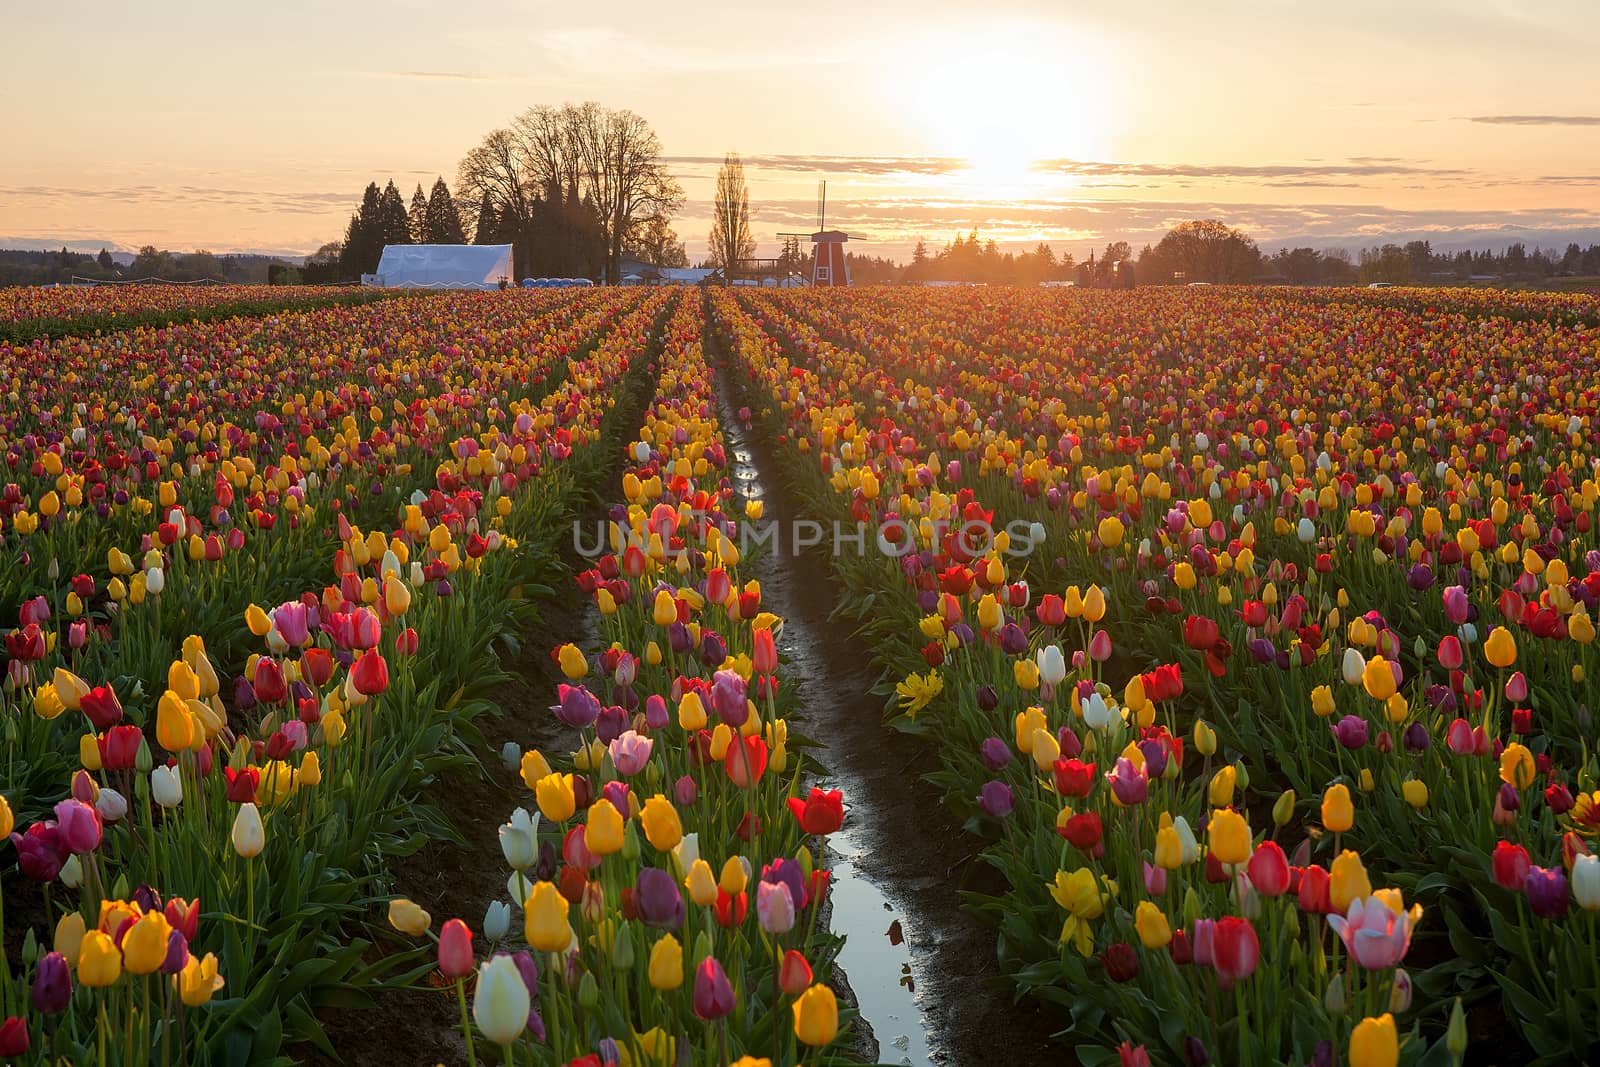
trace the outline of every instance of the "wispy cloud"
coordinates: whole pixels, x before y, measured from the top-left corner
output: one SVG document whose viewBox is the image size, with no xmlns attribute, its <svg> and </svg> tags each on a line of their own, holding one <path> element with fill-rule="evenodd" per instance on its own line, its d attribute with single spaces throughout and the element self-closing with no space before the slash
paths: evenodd
<svg viewBox="0 0 1600 1067">
<path fill-rule="evenodd" d="M 1600 115 L 1566 115 L 1532 114 L 1530 115 L 1493 115 L 1471 116 L 1466 121 L 1480 124 L 1518 126 L 1600 126 Z"/>
<path fill-rule="evenodd" d="M 196 204 L 232 207 L 253 213 L 330 214 L 347 204 L 352 208 L 359 202 L 359 195 L 345 192 L 247 190 L 193 185 L 161 186 L 145 184 L 97 188 L 53 187 L 38 185 L 0 187 L 0 198 L 31 201 L 45 204 L 68 205 L 74 202 L 93 202 L 170 207 L 175 205 Z"/>
<path fill-rule="evenodd" d="M 959 158 L 936 157 L 862 156 L 834 155 L 776 155 L 741 156 L 746 169 L 771 171 L 835 173 L 879 176 L 896 174 L 940 175 L 967 169 L 969 163 Z M 663 162 L 677 166 L 721 166 L 723 156 L 701 156 L 681 155 L 663 157 Z"/>
<path fill-rule="evenodd" d="M 454 71 L 425 71 L 411 70 L 409 71 L 395 71 L 377 72 L 377 76 L 408 79 L 448 80 L 471 81 L 484 81 L 491 80 L 488 75 L 474 73 Z"/>
<path fill-rule="evenodd" d="M 1085 177 L 1114 177 L 1170 179 L 1251 180 L 1265 182 L 1312 179 L 1385 177 L 1403 175 L 1424 175 L 1436 177 L 1466 177 L 1472 172 L 1456 169 L 1435 168 L 1388 157 L 1364 157 L 1341 163 L 1271 164 L 1267 165 L 1110 162 L 1059 159 L 1041 160 L 1035 169 Z"/>
</svg>

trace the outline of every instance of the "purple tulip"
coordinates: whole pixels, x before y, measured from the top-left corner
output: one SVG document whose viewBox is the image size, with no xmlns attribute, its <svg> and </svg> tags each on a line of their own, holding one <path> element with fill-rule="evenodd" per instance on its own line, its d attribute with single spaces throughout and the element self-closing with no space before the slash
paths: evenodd
<svg viewBox="0 0 1600 1067">
<path fill-rule="evenodd" d="M 985 739 L 981 746 L 981 756 L 986 767 L 991 771 L 999 771 L 1010 763 L 1012 756 L 1010 747 L 1000 738 L 991 736 Z"/>
<path fill-rule="evenodd" d="M 959 622 L 950 628 L 950 632 L 956 639 L 959 647 L 968 647 L 973 641 L 975 636 L 970 626 L 964 622 Z"/>
<path fill-rule="evenodd" d="M 1114 770 L 1106 776 L 1117 800 L 1126 807 L 1144 802 L 1148 794 L 1148 779 L 1145 772 L 1136 767 L 1130 758 L 1120 757 L 1116 762 Z"/>
<path fill-rule="evenodd" d="M 255 708 L 258 703 L 254 688 L 249 679 L 243 676 L 235 678 L 234 687 L 234 705 L 242 712 L 247 712 Z"/>
<path fill-rule="evenodd" d="M 608 745 L 629 728 L 629 715 L 623 707 L 612 705 L 602 709 L 596 717 L 595 724 L 597 738 L 603 744 Z"/>
<path fill-rule="evenodd" d="M 626 812 L 630 811 L 629 788 L 625 782 L 614 780 L 604 784 L 601 789 L 601 797 L 611 803 L 618 812 Z"/>
<path fill-rule="evenodd" d="M 1428 750 L 1431 745 L 1431 737 L 1425 727 L 1419 722 L 1414 721 L 1407 726 L 1403 734 L 1403 743 L 1406 750 L 1419 752 Z"/>
<path fill-rule="evenodd" d="M 686 625 L 678 621 L 674 621 L 668 627 L 668 644 L 674 654 L 683 655 L 689 652 L 693 646 L 692 637 Z"/>
<path fill-rule="evenodd" d="M 993 711 L 999 705 L 999 696 L 994 686 L 986 684 L 977 688 L 975 695 L 976 701 L 980 709 L 984 711 Z"/>
<path fill-rule="evenodd" d="M 985 813 L 996 818 L 1003 818 L 1011 813 L 1015 804 L 1011 786 L 998 780 L 991 780 L 983 785 L 977 798 L 980 806 Z"/>
<path fill-rule="evenodd" d="M 749 714 L 746 683 L 735 671 L 719 670 L 714 675 L 710 694 L 712 707 L 720 721 L 736 730 L 744 724 Z"/>
<path fill-rule="evenodd" d="M 714 1021 L 731 1014 L 735 1007 L 735 997 L 723 967 L 715 958 L 709 956 L 696 968 L 693 995 L 693 1009 L 697 1017 L 705 1021 Z"/>
<path fill-rule="evenodd" d="M 1368 743 L 1368 724 L 1364 719 L 1353 715 L 1346 715 L 1336 724 L 1329 726 L 1332 732 L 1342 746 L 1348 749 L 1360 749 Z"/>
<path fill-rule="evenodd" d="M 72 990 L 71 967 L 60 953 L 52 951 L 46 954 L 39 962 L 31 992 L 31 1001 L 36 1011 L 46 1014 L 55 1014 L 64 1011 L 68 1005 Z"/>
<path fill-rule="evenodd" d="M 1160 778 L 1164 772 L 1168 759 L 1168 748 L 1162 741 L 1155 739 L 1149 739 L 1140 743 L 1139 747 L 1145 761 L 1145 772 L 1148 779 Z"/>
<path fill-rule="evenodd" d="M 718 667 L 727 659 L 727 645 L 721 636 L 713 631 L 703 631 L 700 646 L 700 654 L 702 662 L 709 667 Z"/>
<path fill-rule="evenodd" d="M 169 933 L 167 953 L 159 969 L 162 974 L 169 976 L 179 974 L 187 964 L 190 958 L 186 936 L 181 931 L 174 929 Z"/>
<path fill-rule="evenodd" d="M 798 909 L 804 908 L 809 901 L 805 880 L 798 862 L 792 859 L 780 858 L 763 867 L 760 881 L 770 883 L 781 883 L 789 889 L 794 906 Z"/>
<path fill-rule="evenodd" d="M 999 640 L 1000 648 L 1006 654 L 1012 656 L 1019 655 L 1027 649 L 1028 643 L 1027 635 L 1016 622 L 1008 622 L 1000 629 Z"/>
<path fill-rule="evenodd" d="M 1564 870 L 1560 867 L 1545 868 L 1534 866 L 1529 869 L 1524 885 L 1524 890 L 1533 913 L 1539 917 L 1549 919 L 1558 918 L 1566 913 L 1568 906 L 1568 881 Z"/>
<path fill-rule="evenodd" d="M 573 686 L 563 683 L 558 686 L 558 695 L 559 703 L 551 708 L 558 720 L 569 726 L 582 729 L 594 724 L 600 713 L 600 705 L 598 699 L 583 686 Z"/>
<path fill-rule="evenodd" d="M 686 774 L 682 776 L 674 783 L 674 794 L 676 803 L 680 806 L 689 806 L 696 802 L 698 794 L 698 785 L 692 776 Z"/>
<path fill-rule="evenodd" d="M 647 727 L 651 730 L 663 730 L 670 724 L 670 714 L 664 699 L 660 694 L 651 694 L 645 702 L 645 717 Z"/>
<path fill-rule="evenodd" d="M 639 918 L 645 925 L 666 930 L 676 930 L 681 928 L 685 920 L 686 910 L 676 879 L 665 871 L 655 867 L 647 867 L 640 871 L 633 893 L 633 903 Z"/>
<path fill-rule="evenodd" d="M 1407 576 L 1408 585 L 1414 590 L 1421 591 L 1428 589 L 1436 582 L 1432 569 L 1425 564 L 1419 563 L 1411 568 Z"/>
<path fill-rule="evenodd" d="M 31 824 L 25 833 L 12 833 L 11 841 L 18 854 L 18 861 L 23 874 L 31 880 L 45 883 L 55 880 L 67 858 L 62 845 L 56 824 L 48 821 Z"/>
</svg>

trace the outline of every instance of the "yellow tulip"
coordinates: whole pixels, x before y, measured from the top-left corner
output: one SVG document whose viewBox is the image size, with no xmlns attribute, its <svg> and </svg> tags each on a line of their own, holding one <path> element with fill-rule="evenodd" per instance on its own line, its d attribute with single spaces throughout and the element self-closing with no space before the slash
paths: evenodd
<svg viewBox="0 0 1600 1067">
<path fill-rule="evenodd" d="M 1212 778 L 1208 788 L 1208 799 L 1213 808 L 1223 808 L 1232 803 L 1236 785 L 1237 773 L 1233 765 L 1223 765 Z"/>
<path fill-rule="evenodd" d="M 691 899 L 698 906 L 704 907 L 713 904 L 717 897 L 718 883 L 708 863 L 702 859 L 694 859 L 685 881 Z"/>
<path fill-rule="evenodd" d="M 1536 773 L 1535 762 L 1531 752 L 1524 746 L 1516 741 L 1506 746 L 1501 756 L 1499 773 L 1503 782 L 1510 784 L 1517 790 L 1525 790 L 1532 784 Z"/>
<path fill-rule="evenodd" d="M 1135 927 L 1142 943 L 1146 949 L 1155 950 L 1165 947 L 1171 940 L 1172 934 L 1168 919 L 1159 907 L 1151 901 L 1140 901 L 1136 910 Z"/>
<path fill-rule="evenodd" d="M 116 982 L 122 972 L 122 956 L 111 936 L 97 929 L 89 931 L 83 935 L 77 956 L 77 978 L 80 985 L 93 988 L 108 986 Z"/>
<path fill-rule="evenodd" d="M 572 817 L 576 809 L 576 800 L 573 775 L 552 773 L 538 780 L 535 786 L 537 804 L 544 817 L 554 822 L 563 822 Z"/>
<path fill-rule="evenodd" d="M 1392 669 L 1387 661 L 1375 656 L 1366 663 L 1362 677 L 1362 684 L 1369 696 L 1379 701 L 1386 701 L 1397 691 Z"/>
<path fill-rule="evenodd" d="M 621 814 L 609 800 L 602 798 L 592 804 L 588 811 L 584 834 L 584 843 L 589 852 L 597 856 L 606 856 L 620 851 L 623 845 L 624 821 Z"/>
<path fill-rule="evenodd" d="M 225 981 L 218 973 L 218 961 L 214 954 L 208 953 L 202 958 L 191 956 L 179 975 L 173 977 L 184 1005 L 193 1008 L 202 1007 L 210 1001 L 215 993 L 223 987 Z"/>
<path fill-rule="evenodd" d="M 423 935 L 431 926 L 431 916 L 426 910 L 407 898 L 397 898 L 390 901 L 388 909 L 388 920 L 393 927 L 401 932 L 413 937 Z"/>
<path fill-rule="evenodd" d="M 157 740 L 167 751 L 175 753 L 189 749 L 193 743 L 196 726 L 182 696 L 171 688 L 163 693 L 158 703 L 156 728 Z M 194 673 L 189 672 L 192 679 Z"/>
<path fill-rule="evenodd" d="M 800 1042 L 811 1047 L 822 1047 L 832 1042 L 837 1035 L 838 1025 L 838 1011 L 836 998 L 831 988 L 821 983 L 810 986 L 792 1005 L 795 1035 Z"/>
<path fill-rule="evenodd" d="M 1515 663 L 1517 656 L 1516 644 L 1513 635 L 1503 626 L 1495 626 L 1484 643 L 1483 650 L 1485 658 L 1492 666 L 1503 669 L 1509 667 Z"/>
<path fill-rule="evenodd" d="M 1330 899 L 1335 913 L 1344 914 L 1354 900 L 1371 895 L 1371 887 L 1368 875 L 1360 856 L 1356 852 L 1347 849 L 1334 859 L 1330 871 Z"/>
<path fill-rule="evenodd" d="M 522 756 L 520 764 L 520 775 L 526 787 L 531 790 L 536 790 L 538 782 L 552 773 L 549 763 L 538 749 L 528 751 Z"/>
<path fill-rule="evenodd" d="M 681 821 L 672 803 L 663 794 L 656 794 L 644 803 L 639 817 L 647 839 L 657 851 L 671 851 L 683 837 Z"/>
<path fill-rule="evenodd" d="M 78 911 L 68 911 L 58 922 L 55 928 L 53 942 L 54 951 L 60 954 L 71 964 L 77 964 L 82 943 L 87 931 L 86 922 Z"/>
<path fill-rule="evenodd" d="M 1251 833 L 1247 822 L 1239 813 L 1228 809 L 1214 810 L 1208 828 L 1208 835 L 1211 851 L 1222 864 L 1239 864 L 1248 861 L 1251 851 Z"/>
<path fill-rule="evenodd" d="M 161 911 L 149 911 L 138 919 L 125 933 L 122 941 L 123 965 L 128 974 L 143 975 L 152 973 L 158 969 L 166 956 L 171 929 L 170 923 Z"/>
<path fill-rule="evenodd" d="M 658 991 L 670 991 L 681 987 L 684 981 L 683 950 L 677 940 L 670 932 L 657 941 L 650 954 L 648 965 L 648 979 L 652 988 Z"/>
<path fill-rule="evenodd" d="M 54 670 L 51 683 L 59 700 L 66 710 L 81 710 L 81 698 L 88 693 L 91 688 L 85 680 L 64 668 L 58 667 Z"/>
<path fill-rule="evenodd" d="M 749 876 L 746 866 L 739 857 L 735 856 L 729 858 L 723 866 L 719 880 L 721 890 L 731 896 L 736 896 L 746 888 Z"/>
<path fill-rule="evenodd" d="M 1406 802 L 1415 809 L 1422 810 L 1428 805 L 1429 793 L 1427 785 L 1418 779 L 1411 778 L 1402 783 L 1402 795 Z"/>
<path fill-rule="evenodd" d="M 1341 833 L 1349 831 L 1353 825 L 1354 815 L 1353 804 L 1348 787 L 1342 783 L 1338 783 L 1325 790 L 1321 806 L 1321 816 L 1324 828 L 1330 832 Z"/>
<path fill-rule="evenodd" d="M 525 936 L 529 945 L 539 952 L 561 952 L 566 950 L 571 941 L 571 930 L 567 919 L 569 904 L 552 882 L 538 881 L 524 904 L 525 918 Z"/>
<path fill-rule="evenodd" d="M 1350 1039 L 1348 1060 L 1351 1067 L 1396 1067 L 1399 1059 L 1399 1049 L 1397 1028 L 1392 1014 L 1386 1013 L 1376 1018 L 1365 1018 L 1354 1028 Z"/>
</svg>

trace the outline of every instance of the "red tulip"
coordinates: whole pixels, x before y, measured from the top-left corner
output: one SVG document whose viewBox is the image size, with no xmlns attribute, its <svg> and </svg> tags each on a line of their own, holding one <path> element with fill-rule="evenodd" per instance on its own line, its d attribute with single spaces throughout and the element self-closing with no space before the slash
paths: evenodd
<svg viewBox="0 0 1600 1067">
<path fill-rule="evenodd" d="M 785 953 L 780 967 L 778 979 L 780 988 L 789 996 L 799 996 L 812 984 L 813 972 L 805 956 L 798 951 L 791 949 Z"/>
<path fill-rule="evenodd" d="M 842 793 L 838 790 L 824 790 L 813 787 L 805 800 L 795 797 L 788 799 L 788 805 L 805 833 L 824 835 L 835 832 L 841 827 L 844 816 L 842 801 Z"/>
<path fill-rule="evenodd" d="M 1061 796 L 1086 797 L 1092 791 L 1096 778 L 1096 764 L 1092 762 L 1086 763 L 1075 758 L 1056 760 L 1053 765 L 1055 787 Z"/>
<path fill-rule="evenodd" d="M 1501 887 L 1511 891 L 1521 891 L 1526 880 L 1531 866 L 1531 861 L 1528 851 L 1523 846 L 1503 841 L 1498 842 L 1492 857 L 1492 871 L 1494 879 Z"/>
<path fill-rule="evenodd" d="M 1235 916 L 1227 916 L 1217 920 L 1214 933 L 1213 956 L 1214 965 L 1225 988 L 1236 981 L 1248 978 L 1256 969 L 1260 956 L 1259 940 L 1253 926 L 1248 920 Z"/>
<path fill-rule="evenodd" d="M 457 918 L 447 921 L 441 928 L 438 945 L 439 970 L 447 979 L 460 979 L 472 973 L 475 963 L 472 945 L 472 932 L 462 920 Z"/>
<path fill-rule="evenodd" d="M 351 667 L 352 682 L 357 692 L 367 696 L 374 696 L 383 693 L 389 685 L 389 674 L 387 664 L 381 653 L 369 649 L 360 656 Z"/>
<path fill-rule="evenodd" d="M 1288 860 L 1281 847 L 1272 841 L 1264 841 L 1255 851 L 1247 865 L 1247 873 L 1252 885 L 1259 894 L 1266 897 L 1275 897 L 1283 894 L 1289 888 L 1290 876 Z"/>
</svg>

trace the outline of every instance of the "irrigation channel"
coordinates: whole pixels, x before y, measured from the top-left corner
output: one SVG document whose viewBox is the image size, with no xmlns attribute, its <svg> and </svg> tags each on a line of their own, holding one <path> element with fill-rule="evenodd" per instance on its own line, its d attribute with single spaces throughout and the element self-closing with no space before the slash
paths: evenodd
<svg viewBox="0 0 1600 1067">
<path fill-rule="evenodd" d="M 772 446 L 747 428 L 737 414 L 747 400 L 734 385 L 735 377 L 708 330 L 706 355 L 716 368 L 719 416 L 728 448 L 728 475 L 740 496 L 765 502 L 765 520 L 779 525 L 778 549 L 761 553 L 757 565 L 765 605 L 784 619 L 778 646 L 795 668 L 789 676 L 798 680 L 805 733 L 825 747 L 819 756 L 828 774 L 818 785 L 843 790 L 848 815 L 842 830 L 830 836 L 832 929 L 848 938 L 838 962 L 878 1043 L 879 1063 L 900 1065 L 969 1065 L 993 1062 L 1001 1048 L 1010 1067 L 1070 1063 L 1070 1053 L 1049 1040 L 1058 1023 L 1029 1002 L 1017 1005 L 997 971 L 994 936 L 959 906 L 962 883 L 985 876 L 975 863 L 977 843 L 956 824 L 921 778 L 936 762 L 924 743 L 884 728 L 882 700 L 871 692 L 878 674 L 849 624 L 829 620 L 837 602 L 826 545 L 798 553 L 784 537 L 801 516 L 782 484 Z"/>
</svg>

